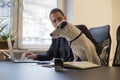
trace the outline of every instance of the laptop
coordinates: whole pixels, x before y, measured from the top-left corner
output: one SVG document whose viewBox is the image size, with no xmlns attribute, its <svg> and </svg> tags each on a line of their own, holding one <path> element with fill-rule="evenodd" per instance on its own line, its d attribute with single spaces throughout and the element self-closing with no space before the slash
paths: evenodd
<svg viewBox="0 0 120 80">
<path fill-rule="evenodd" d="M 41 61 L 30 59 L 17 59 L 14 57 L 13 50 L 12 43 L 10 38 L 7 39 L 9 51 L 10 54 L 8 55 L 6 52 L 2 51 L 1 52 L 7 56 L 8 56 L 10 60 L 16 63 L 35 63 L 44 64 L 48 64 L 52 61 Z"/>
</svg>

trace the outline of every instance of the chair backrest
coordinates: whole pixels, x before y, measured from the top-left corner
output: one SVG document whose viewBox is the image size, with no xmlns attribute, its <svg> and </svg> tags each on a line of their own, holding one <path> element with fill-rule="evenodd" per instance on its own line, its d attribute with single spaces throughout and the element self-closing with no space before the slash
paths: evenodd
<svg viewBox="0 0 120 80">
<path fill-rule="evenodd" d="M 101 43 L 105 41 L 105 40 L 110 38 L 110 32 L 109 34 L 110 28 L 110 26 L 109 25 L 105 25 L 105 26 L 96 27 L 94 28 L 90 28 L 89 30 L 93 38 L 99 43 Z"/>
<path fill-rule="evenodd" d="M 116 35 L 117 44 L 115 54 L 113 62 L 113 66 L 119 66 L 120 68 L 120 25 L 119 25 L 117 30 Z"/>
<path fill-rule="evenodd" d="M 102 65 L 108 65 L 109 61 L 110 50 L 111 46 L 111 41 L 110 30 L 110 26 L 109 25 L 105 25 L 103 26 L 91 28 L 89 30 L 91 34 L 94 39 L 94 41 L 95 39 L 98 44 L 97 46 L 96 44 L 96 49 L 99 57 L 100 57 Z"/>
</svg>

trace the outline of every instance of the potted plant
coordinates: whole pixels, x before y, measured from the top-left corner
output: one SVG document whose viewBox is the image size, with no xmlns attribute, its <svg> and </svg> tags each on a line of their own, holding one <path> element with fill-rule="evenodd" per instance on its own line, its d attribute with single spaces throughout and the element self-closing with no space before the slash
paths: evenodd
<svg viewBox="0 0 120 80">
<path fill-rule="evenodd" d="M 5 19 L 1 18 L 0 21 L 0 49 L 8 49 L 8 45 L 7 40 L 10 36 L 12 42 L 12 46 L 13 45 L 15 41 L 14 42 L 13 38 L 15 35 L 16 34 L 7 33 L 3 30 L 5 30 L 7 26 L 7 24 L 4 25 L 2 24 Z"/>
</svg>

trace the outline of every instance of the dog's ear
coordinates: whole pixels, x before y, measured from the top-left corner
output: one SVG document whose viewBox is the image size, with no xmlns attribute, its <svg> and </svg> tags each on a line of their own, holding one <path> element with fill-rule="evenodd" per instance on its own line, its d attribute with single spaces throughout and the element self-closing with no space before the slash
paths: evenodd
<svg viewBox="0 0 120 80">
<path fill-rule="evenodd" d="M 63 29 L 67 24 L 67 22 L 62 22 L 61 25 L 61 27 L 59 28 Z"/>
</svg>

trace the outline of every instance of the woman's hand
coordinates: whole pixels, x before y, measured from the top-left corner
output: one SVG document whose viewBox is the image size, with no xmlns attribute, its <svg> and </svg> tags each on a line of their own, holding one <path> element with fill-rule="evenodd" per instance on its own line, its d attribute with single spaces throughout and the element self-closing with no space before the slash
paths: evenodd
<svg viewBox="0 0 120 80">
<path fill-rule="evenodd" d="M 32 52 L 26 52 L 22 54 L 22 59 L 27 59 L 25 58 L 30 59 L 35 59 L 36 57 L 36 55 Z"/>
</svg>

